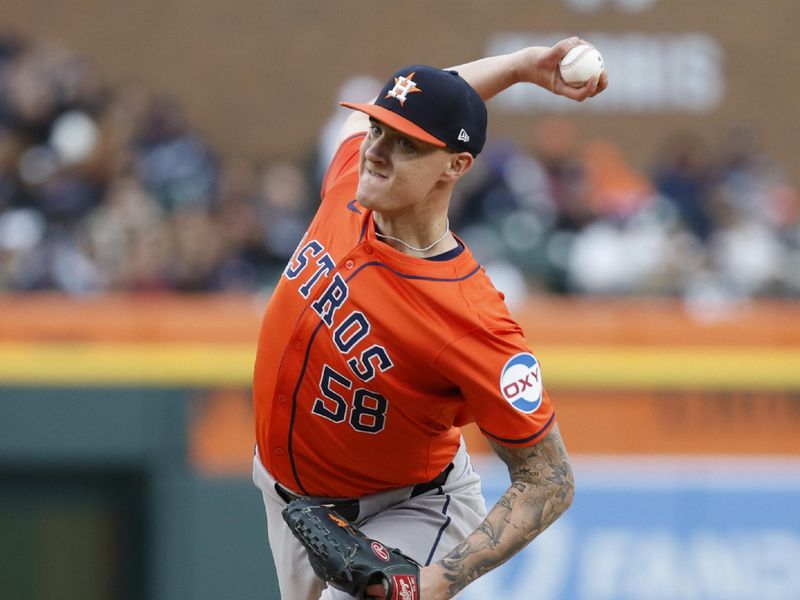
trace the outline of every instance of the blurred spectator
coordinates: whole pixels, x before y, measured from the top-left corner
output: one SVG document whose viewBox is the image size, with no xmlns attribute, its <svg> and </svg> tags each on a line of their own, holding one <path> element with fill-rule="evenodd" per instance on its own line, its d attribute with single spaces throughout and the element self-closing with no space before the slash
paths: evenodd
<svg viewBox="0 0 800 600">
<path fill-rule="evenodd" d="M 273 274 L 277 278 L 284 268 L 307 228 L 311 215 L 311 199 L 314 198 L 306 176 L 297 164 L 288 161 L 273 163 L 267 167 L 261 175 L 258 187 L 256 213 L 262 228 L 262 239 Z"/>
<path fill-rule="evenodd" d="M 140 181 L 132 176 L 117 178 L 108 189 L 103 206 L 87 219 L 85 227 L 89 257 L 104 275 L 102 288 L 109 290 L 153 290 L 169 288 L 168 270 L 170 258 L 172 254 L 166 230 L 165 210 L 142 186 Z"/>
<path fill-rule="evenodd" d="M 134 137 L 137 174 L 149 191 L 155 195 L 168 210 L 187 207 L 210 207 L 216 195 L 216 167 L 210 150 L 202 140 L 190 131 L 181 105 L 171 98 L 158 96 L 152 98 Z"/>
<path fill-rule="evenodd" d="M 534 129 L 534 155 L 541 164 L 546 174 L 552 200 L 557 210 L 556 228 L 564 230 L 580 230 L 594 219 L 589 201 L 590 189 L 585 163 L 581 158 L 581 151 L 578 139 L 579 135 L 574 123 L 562 118 L 551 118 L 540 121 Z"/>
<path fill-rule="evenodd" d="M 625 220 L 640 212 L 645 206 L 654 200 L 653 187 L 646 177 L 634 169 L 626 160 L 618 148 L 606 140 L 592 140 L 583 146 L 583 161 L 588 183 L 587 200 L 591 214 L 596 217 Z"/>
<path fill-rule="evenodd" d="M 269 291 L 303 235 L 317 201 L 320 178 L 334 150 L 329 141 L 348 113 L 336 107 L 320 137 L 311 175 L 299 163 L 280 159 L 259 167 L 239 157 L 220 156 L 190 124 L 180 102 L 130 83 L 108 89 L 90 61 L 63 48 L 0 36 L 0 291 L 59 290 L 73 295 L 110 291 Z M 679 133 L 664 142 L 649 177 L 637 171 L 609 140 L 583 141 L 573 122 L 562 118 L 544 118 L 533 127 L 529 153 L 502 141 L 489 144 L 454 198 L 450 226 L 466 239 L 512 307 L 531 291 L 586 294 L 656 294 L 680 296 L 699 314 L 755 296 L 800 296 L 800 194 L 760 149 L 753 131 L 733 126 L 717 152 L 691 133 Z M 376 94 L 381 83 L 365 76 L 344 83 L 339 96 L 366 100 Z"/>
<path fill-rule="evenodd" d="M 222 254 L 218 277 L 218 286 L 224 290 L 247 291 L 268 287 L 276 278 L 273 271 L 269 266 L 271 257 L 264 243 L 264 237 L 254 197 L 258 178 L 257 169 L 247 161 L 240 159 L 229 159 L 223 163 L 220 172 L 220 183 L 216 217 L 218 228 L 217 235 L 221 238 Z"/>
<path fill-rule="evenodd" d="M 383 82 L 375 78 L 365 75 L 351 76 L 343 82 L 338 91 L 333 111 L 322 128 L 317 145 L 317 154 L 315 164 L 315 183 L 321 184 L 328 165 L 332 159 L 337 149 L 337 141 L 339 137 L 339 132 L 346 119 L 353 112 L 339 105 L 340 101 L 356 102 L 369 102 L 376 96 L 383 86 Z"/>
<path fill-rule="evenodd" d="M 10 130 L 0 125 L 0 211 L 27 204 L 17 169 L 17 165 L 22 145 L 21 140 Z"/>
<path fill-rule="evenodd" d="M 201 206 L 179 208 L 172 214 L 169 223 L 171 230 L 171 238 L 174 242 L 170 278 L 175 289 L 179 291 L 218 290 L 218 269 L 221 263 L 222 249 L 215 221 L 210 213 Z"/>
<path fill-rule="evenodd" d="M 711 203 L 711 195 L 713 187 L 712 167 L 707 147 L 697 136 L 690 134 L 679 134 L 668 140 L 662 149 L 654 170 L 654 183 L 659 192 L 675 206 L 686 228 L 703 242 L 707 242 L 713 230 L 713 219 Z"/>
<path fill-rule="evenodd" d="M 727 133 L 719 166 L 715 190 L 719 227 L 712 239 L 712 257 L 727 287 L 736 293 L 747 296 L 784 294 L 791 289 L 791 250 L 798 251 L 797 239 L 790 235 L 800 222 L 789 206 L 793 202 L 781 173 L 760 150 L 754 132 L 744 127 L 734 127 Z"/>
</svg>

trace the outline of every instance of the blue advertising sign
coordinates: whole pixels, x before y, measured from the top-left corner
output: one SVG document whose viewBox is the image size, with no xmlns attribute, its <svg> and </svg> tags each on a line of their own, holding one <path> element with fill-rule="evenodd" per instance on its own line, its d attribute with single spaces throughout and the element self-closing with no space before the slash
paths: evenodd
<svg viewBox="0 0 800 600">
<path fill-rule="evenodd" d="M 593 459 L 588 457 L 574 462 L 577 486 L 575 502 L 567 514 L 511 561 L 474 582 L 459 596 L 463 600 L 509 599 L 520 600 L 800 600 L 800 461 L 793 459 L 760 459 L 732 457 L 705 459 L 700 457 Z M 504 465 L 495 461 L 477 463 L 488 504 L 490 508 L 508 486 L 508 475 Z"/>
</svg>

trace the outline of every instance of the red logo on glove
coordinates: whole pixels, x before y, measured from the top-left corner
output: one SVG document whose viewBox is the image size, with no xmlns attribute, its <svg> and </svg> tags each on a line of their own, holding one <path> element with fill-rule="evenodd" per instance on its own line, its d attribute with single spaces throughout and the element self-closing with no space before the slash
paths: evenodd
<svg viewBox="0 0 800 600">
<path fill-rule="evenodd" d="M 419 597 L 416 578 L 410 575 L 392 575 L 392 581 L 394 593 L 391 600 L 418 600 Z"/>
<path fill-rule="evenodd" d="M 371 548 L 376 556 L 383 561 L 389 561 L 389 553 L 387 549 L 377 541 L 373 541 L 371 544 Z"/>
</svg>

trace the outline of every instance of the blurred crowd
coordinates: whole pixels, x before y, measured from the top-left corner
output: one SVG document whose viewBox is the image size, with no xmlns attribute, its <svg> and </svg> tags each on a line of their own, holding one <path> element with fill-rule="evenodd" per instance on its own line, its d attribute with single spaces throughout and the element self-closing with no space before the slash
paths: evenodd
<svg viewBox="0 0 800 600">
<path fill-rule="evenodd" d="M 0 39 L 0 290 L 22 291 L 57 290 L 75 295 L 111 291 L 250 291 L 264 288 L 276 280 L 305 229 L 316 196 L 302 167 L 290 162 L 275 162 L 261 167 L 241 158 L 220 156 L 188 122 L 180 102 L 135 86 L 108 87 L 90 60 L 57 46 L 25 44 L 13 39 Z"/>
<path fill-rule="evenodd" d="M 535 147 L 529 155 L 504 144 L 489 147 L 467 193 L 458 199 L 459 224 L 466 238 L 489 265 L 498 260 L 502 272 L 517 279 L 523 292 L 531 286 L 560 293 L 618 295 L 663 295 L 683 298 L 702 307 L 756 297 L 787 297 L 800 295 L 800 195 L 772 160 L 760 152 L 754 132 L 733 126 L 715 151 L 693 133 L 680 133 L 665 141 L 649 173 L 638 172 L 615 146 L 606 140 L 581 141 L 573 122 L 551 118 L 538 123 L 534 133 Z"/>
<path fill-rule="evenodd" d="M 321 136 L 316 163 L 284 160 L 263 164 L 217 153 L 187 119 L 179 102 L 134 85 L 108 87 L 94 65 L 85 57 L 56 46 L 0 37 L 0 291 L 59 290 L 73 295 L 115 291 L 266 291 L 275 283 L 316 208 L 322 164 L 330 152 L 330 133 L 343 116 L 338 108 Z M 543 119 L 536 124 L 532 147 L 525 152 L 504 141 L 490 143 L 462 185 L 453 203 L 450 226 L 465 239 L 501 289 L 521 296 L 531 291 L 577 294 L 667 295 L 704 300 L 800 295 L 800 196 L 774 163 L 759 150 L 757 136 L 743 128 L 732 128 L 719 148 L 710 148 L 689 132 L 664 141 L 663 150 L 648 173 L 639 172 L 610 141 L 584 139 L 567 119 Z M 375 83 L 362 77 L 341 91 L 350 100 L 368 99 Z"/>
</svg>

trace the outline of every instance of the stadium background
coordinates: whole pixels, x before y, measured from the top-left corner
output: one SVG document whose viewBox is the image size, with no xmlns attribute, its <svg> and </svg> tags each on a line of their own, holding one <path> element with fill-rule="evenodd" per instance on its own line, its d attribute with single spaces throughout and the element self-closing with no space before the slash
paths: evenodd
<svg viewBox="0 0 800 600">
<path fill-rule="evenodd" d="M 580 485 L 572 511 L 520 557 L 468 589 L 467 598 L 528 597 L 568 600 L 800 598 L 800 353 L 799 85 L 800 43 L 793 31 L 800 9 L 793 1 L 555 0 L 534 3 L 406 2 L 399 5 L 352 2 L 29 2 L 6 0 L 0 7 L 4 56 L 0 63 L 0 475 L 0 591 L 11 599 L 277 599 L 258 494 L 248 480 L 252 440 L 249 381 L 258 322 L 281 260 L 307 207 L 281 212 L 300 172 L 313 191 L 323 127 L 339 117 L 334 105 L 344 80 L 355 74 L 382 79 L 397 65 L 418 61 L 449 65 L 527 41 L 545 43 L 575 32 L 596 42 L 604 52 L 613 87 L 599 101 L 575 107 L 541 94 L 515 94 L 492 102 L 491 136 L 503 142 L 485 156 L 487 167 L 456 206 L 461 226 L 509 298 L 542 362 Z M 130 248 L 115 262 L 102 253 L 113 219 L 102 218 L 120 186 L 137 188 L 129 198 L 159 207 L 147 226 L 187 229 L 207 245 L 236 221 L 198 218 L 253 207 L 230 190 L 241 179 L 263 203 L 261 253 L 252 249 L 193 263 L 205 248 L 176 238 L 165 245 L 184 257 L 155 280 L 145 267 L 118 275 L 132 259 L 150 264 Z M 37 82 L 62 82 L 77 62 L 91 90 L 45 110 L 36 128 Z M 175 139 L 192 142 L 202 156 L 188 178 L 146 170 Z M 134 132 L 131 167 L 107 159 L 118 150 L 109 140 L 109 107 L 136 105 L 145 96 L 148 109 L 113 112 Z M 491 500 L 502 490 L 503 471 L 473 431 L 466 431 Z M 541 175 L 582 191 L 562 196 L 540 192 Z M 655 250 L 642 241 L 619 244 L 638 230 L 663 241 Z M 540 245 L 508 244 L 512 237 L 538 238 L 548 239 Z M 654 255 L 631 269 L 631 252 Z"/>
</svg>

